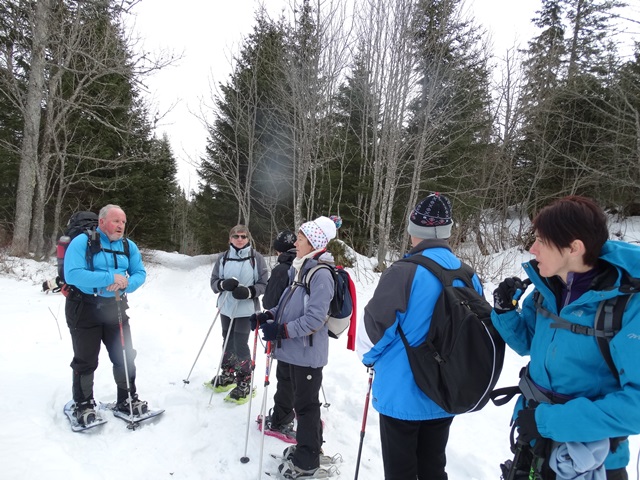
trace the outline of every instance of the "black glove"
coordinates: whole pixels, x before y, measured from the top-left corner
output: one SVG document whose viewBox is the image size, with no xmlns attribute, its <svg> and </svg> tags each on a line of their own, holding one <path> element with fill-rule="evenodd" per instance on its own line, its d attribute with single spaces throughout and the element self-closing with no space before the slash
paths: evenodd
<svg viewBox="0 0 640 480">
<path fill-rule="evenodd" d="M 510 277 L 503 280 L 493 292 L 494 302 L 494 310 L 498 313 L 502 313 L 514 310 L 517 306 L 517 301 L 514 301 L 514 297 L 518 291 L 522 291 L 526 290 L 526 286 L 520 278 L 516 277 Z"/>
<path fill-rule="evenodd" d="M 262 313 L 255 313 L 251 315 L 250 319 L 251 331 L 255 330 L 257 324 L 261 326 L 269 320 L 274 318 L 272 312 L 268 310 Z"/>
<path fill-rule="evenodd" d="M 538 430 L 535 418 L 535 406 L 532 408 L 525 408 L 519 411 L 516 420 L 516 424 L 519 436 L 518 435 L 518 440 L 529 444 L 532 440 L 543 437 Z"/>
<path fill-rule="evenodd" d="M 252 286 L 247 287 L 243 285 L 238 285 L 232 292 L 232 296 L 236 299 L 241 300 L 253 298 L 255 295 L 255 288 Z"/>
<path fill-rule="evenodd" d="M 43 282 L 42 287 L 42 291 L 46 293 L 52 292 L 53 293 L 57 293 L 61 291 L 61 287 L 63 286 L 63 283 L 58 275 L 55 279 L 51 279 Z"/>
<path fill-rule="evenodd" d="M 259 326 L 263 334 L 263 341 L 275 341 L 279 337 L 283 339 L 288 338 L 287 330 L 284 324 L 279 324 L 273 321 L 269 321 Z"/>
<path fill-rule="evenodd" d="M 223 279 L 218 282 L 218 286 L 219 290 L 232 291 L 236 289 L 238 287 L 239 283 L 237 279 L 233 277 L 227 279 Z"/>
</svg>

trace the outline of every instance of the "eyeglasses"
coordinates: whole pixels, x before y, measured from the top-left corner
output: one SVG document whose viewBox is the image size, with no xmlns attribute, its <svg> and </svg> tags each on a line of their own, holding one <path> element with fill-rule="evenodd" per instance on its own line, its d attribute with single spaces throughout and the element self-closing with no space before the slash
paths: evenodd
<svg viewBox="0 0 640 480">
<path fill-rule="evenodd" d="M 243 235 L 235 234 L 231 236 L 234 239 L 247 239 L 248 237 L 248 235 Z"/>
</svg>

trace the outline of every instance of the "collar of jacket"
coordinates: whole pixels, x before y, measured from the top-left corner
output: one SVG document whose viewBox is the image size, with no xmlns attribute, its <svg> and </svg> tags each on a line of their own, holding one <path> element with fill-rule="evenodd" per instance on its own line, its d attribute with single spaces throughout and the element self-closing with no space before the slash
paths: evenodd
<svg viewBox="0 0 640 480">
<path fill-rule="evenodd" d="M 452 252 L 447 239 L 423 239 L 418 245 L 414 247 L 408 252 L 407 256 L 415 254 L 423 251 L 430 248 L 445 248 Z"/>
<path fill-rule="evenodd" d="M 547 289 L 552 293 L 556 300 L 556 304 L 559 309 L 561 303 L 562 292 L 566 289 L 566 285 L 559 276 L 547 277 L 542 277 L 540 274 L 537 260 L 533 259 L 523 264 L 525 270 L 536 287 L 540 290 Z M 610 290 L 616 287 L 620 273 L 617 267 L 599 258 L 597 268 L 598 272 L 595 276 L 590 284 L 582 293 L 592 290 L 601 291 Z M 530 274 L 535 272 L 535 276 Z M 546 293 L 542 291 L 543 295 Z"/>
</svg>

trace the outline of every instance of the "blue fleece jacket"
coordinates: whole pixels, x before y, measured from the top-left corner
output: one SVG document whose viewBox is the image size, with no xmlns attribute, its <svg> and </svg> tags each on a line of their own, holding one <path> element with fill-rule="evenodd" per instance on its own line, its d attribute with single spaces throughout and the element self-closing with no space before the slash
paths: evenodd
<svg viewBox="0 0 640 480">
<path fill-rule="evenodd" d="M 141 286 L 146 278 L 146 271 L 143 265 L 141 254 L 137 246 L 131 239 L 127 239 L 129 246 L 129 257 L 125 256 L 123 240 L 110 241 L 106 234 L 98 228 L 102 248 L 114 251 L 119 253 L 99 252 L 93 256 L 93 271 L 89 267 L 86 258 L 88 239 L 87 235 L 81 234 L 75 237 L 68 246 L 64 258 L 64 271 L 66 283 L 74 286 L 86 294 L 96 294 L 103 297 L 114 297 L 115 293 L 105 289 L 114 283 L 114 274 L 128 275 L 128 285 L 124 293 L 131 293 Z"/>
</svg>

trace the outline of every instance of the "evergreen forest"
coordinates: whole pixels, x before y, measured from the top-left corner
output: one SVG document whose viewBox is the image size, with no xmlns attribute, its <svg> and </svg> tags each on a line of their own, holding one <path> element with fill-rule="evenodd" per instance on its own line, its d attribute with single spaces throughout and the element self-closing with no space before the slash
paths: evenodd
<svg viewBox="0 0 640 480">
<path fill-rule="evenodd" d="M 629 0 L 541 0 L 534 19 L 537 34 L 522 46 L 494 54 L 486 30 L 467 14 L 463 0 L 292 0 L 289 11 L 274 19 L 263 10 L 256 10 L 252 30 L 233 54 L 230 75 L 217 82 L 206 121 L 208 136 L 198 167 L 199 186 L 191 192 L 179 187 L 177 161 L 166 134 L 158 136 L 143 86 L 149 74 L 179 64 L 174 57 L 136 52 L 135 40 L 123 25 L 137 0 L 0 0 L 0 248 L 12 255 L 48 259 L 72 212 L 99 209 L 107 203 L 120 204 L 128 216 L 127 234 L 141 246 L 191 255 L 215 253 L 228 248 L 227 231 L 238 222 L 248 225 L 258 249 L 267 253 L 275 233 L 321 215 L 340 215 L 339 237 L 361 254 L 378 258 L 381 266 L 407 249 L 406 221 L 411 207 L 428 193 L 438 191 L 452 198 L 454 211 L 454 247 L 472 241 L 483 256 L 530 241 L 531 232 L 508 229 L 514 216 L 528 217 L 555 198 L 571 194 L 588 195 L 616 216 L 640 215 L 640 23 Z"/>
</svg>

